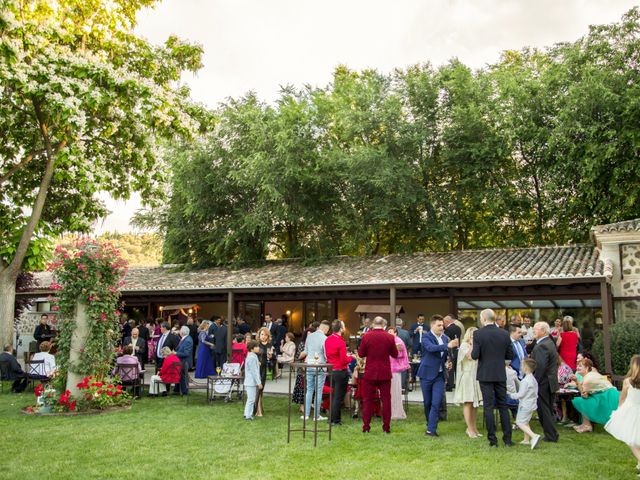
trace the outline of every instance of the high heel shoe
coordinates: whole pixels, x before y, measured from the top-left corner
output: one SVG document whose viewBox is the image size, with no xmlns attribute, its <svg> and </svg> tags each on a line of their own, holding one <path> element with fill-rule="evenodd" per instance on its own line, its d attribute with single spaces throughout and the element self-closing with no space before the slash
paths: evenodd
<svg viewBox="0 0 640 480">
<path fill-rule="evenodd" d="M 473 434 L 467 429 L 466 428 L 465 432 L 469 438 L 478 438 L 479 436 L 479 434 Z"/>
</svg>

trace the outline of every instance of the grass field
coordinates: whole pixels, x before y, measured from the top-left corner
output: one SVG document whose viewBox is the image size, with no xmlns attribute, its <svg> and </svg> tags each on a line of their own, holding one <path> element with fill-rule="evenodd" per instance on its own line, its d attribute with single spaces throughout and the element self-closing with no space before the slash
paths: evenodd
<svg viewBox="0 0 640 480">
<path fill-rule="evenodd" d="M 312 436 L 303 440 L 300 433 L 294 434 L 291 444 L 287 444 L 287 401 L 281 397 L 266 397 L 264 418 L 249 422 L 243 420 L 241 404 L 217 401 L 209 406 L 197 392 L 187 404 L 179 397 L 140 400 L 128 411 L 91 416 L 61 417 L 23 416 L 18 409 L 33 401 L 33 394 L 0 394 L 0 429 L 2 440 L 0 463 L 0 479 L 85 479 L 89 478 L 140 479 L 243 479 L 247 478 L 284 479 L 493 479 L 617 479 L 636 478 L 633 458 L 625 445 L 613 439 L 599 425 L 594 433 L 580 435 L 563 428 L 559 444 L 542 443 L 533 451 L 525 447 L 489 449 L 485 438 L 473 440 L 466 437 L 460 408 L 449 407 L 449 421 L 439 424 L 440 438 L 425 437 L 421 406 L 411 404 L 408 421 L 392 422 L 392 435 L 383 435 L 379 418 L 375 420 L 370 434 L 363 435 L 359 420 L 344 419 L 345 425 L 334 429 L 332 442 L 323 434 L 314 450 Z M 513 441 L 520 442 L 523 434 L 515 432 Z M 536 421 L 534 431 L 541 431 Z"/>
</svg>

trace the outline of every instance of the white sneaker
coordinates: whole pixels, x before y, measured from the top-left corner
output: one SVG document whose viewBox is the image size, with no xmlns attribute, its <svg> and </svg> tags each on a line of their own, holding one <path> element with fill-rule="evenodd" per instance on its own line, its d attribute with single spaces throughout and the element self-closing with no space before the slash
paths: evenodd
<svg viewBox="0 0 640 480">
<path fill-rule="evenodd" d="M 317 421 L 326 421 L 327 419 L 328 418 L 321 415 L 318 415 L 317 417 Z"/>
<path fill-rule="evenodd" d="M 535 435 L 531 440 L 531 448 L 532 450 L 535 448 L 539 441 L 541 437 L 541 435 Z"/>
<path fill-rule="evenodd" d="M 301 415 L 300 418 L 302 420 L 309 420 L 309 418 L 307 415 L 306 417 L 303 415 Z"/>
</svg>

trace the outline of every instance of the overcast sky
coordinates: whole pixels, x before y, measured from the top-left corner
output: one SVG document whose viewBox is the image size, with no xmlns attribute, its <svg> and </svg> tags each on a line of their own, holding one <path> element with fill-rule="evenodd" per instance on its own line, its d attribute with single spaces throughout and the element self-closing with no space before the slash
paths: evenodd
<svg viewBox="0 0 640 480">
<path fill-rule="evenodd" d="M 610 0 L 267 0 L 165 0 L 155 8 L 143 11 L 139 16 L 138 33 L 152 42 L 161 43 L 171 34 L 202 45 L 204 49 L 204 68 L 194 76 L 185 76 L 184 81 L 191 87 L 193 99 L 212 107 L 230 97 L 239 97 L 251 89 L 268 102 L 276 98 L 281 85 L 292 84 L 299 87 L 305 84 L 320 86 L 328 84 L 335 66 L 344 64 L 353 69 L 375 68 L 384 72 L 417 63 L 428 62 L 438 66 L 455 57 L 476 69 L 498 61 L 501 51 L 529 46 L 544 47 L 563 41 L 572 41 L 587 33 L 589 25 L 615 22 L 639 1 Z M 125 203 L 108 200 L 108 208 L 115 212 L 97 225 L 96 231 L 129 231 L 128 221 L 132 213 L 140 207 L 139 198 Z"/>
</svg>

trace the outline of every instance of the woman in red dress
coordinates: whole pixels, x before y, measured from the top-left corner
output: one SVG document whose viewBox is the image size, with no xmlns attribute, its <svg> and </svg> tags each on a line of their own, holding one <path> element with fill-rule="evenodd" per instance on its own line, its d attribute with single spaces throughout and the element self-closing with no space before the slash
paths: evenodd
<svg viewBox="0 0 640 480">
<path fill-rule="evenodd" d="M 558 352 L 560 356 L 569 367 L 574 371 L 576 370 L 577 347 L 579 340 L 579 334 L 575 331 L 573 329 L 572 321 L 566 318 L 562 322 L 562 330 L 558 336 L 557 340 Z"/>
</svg>

